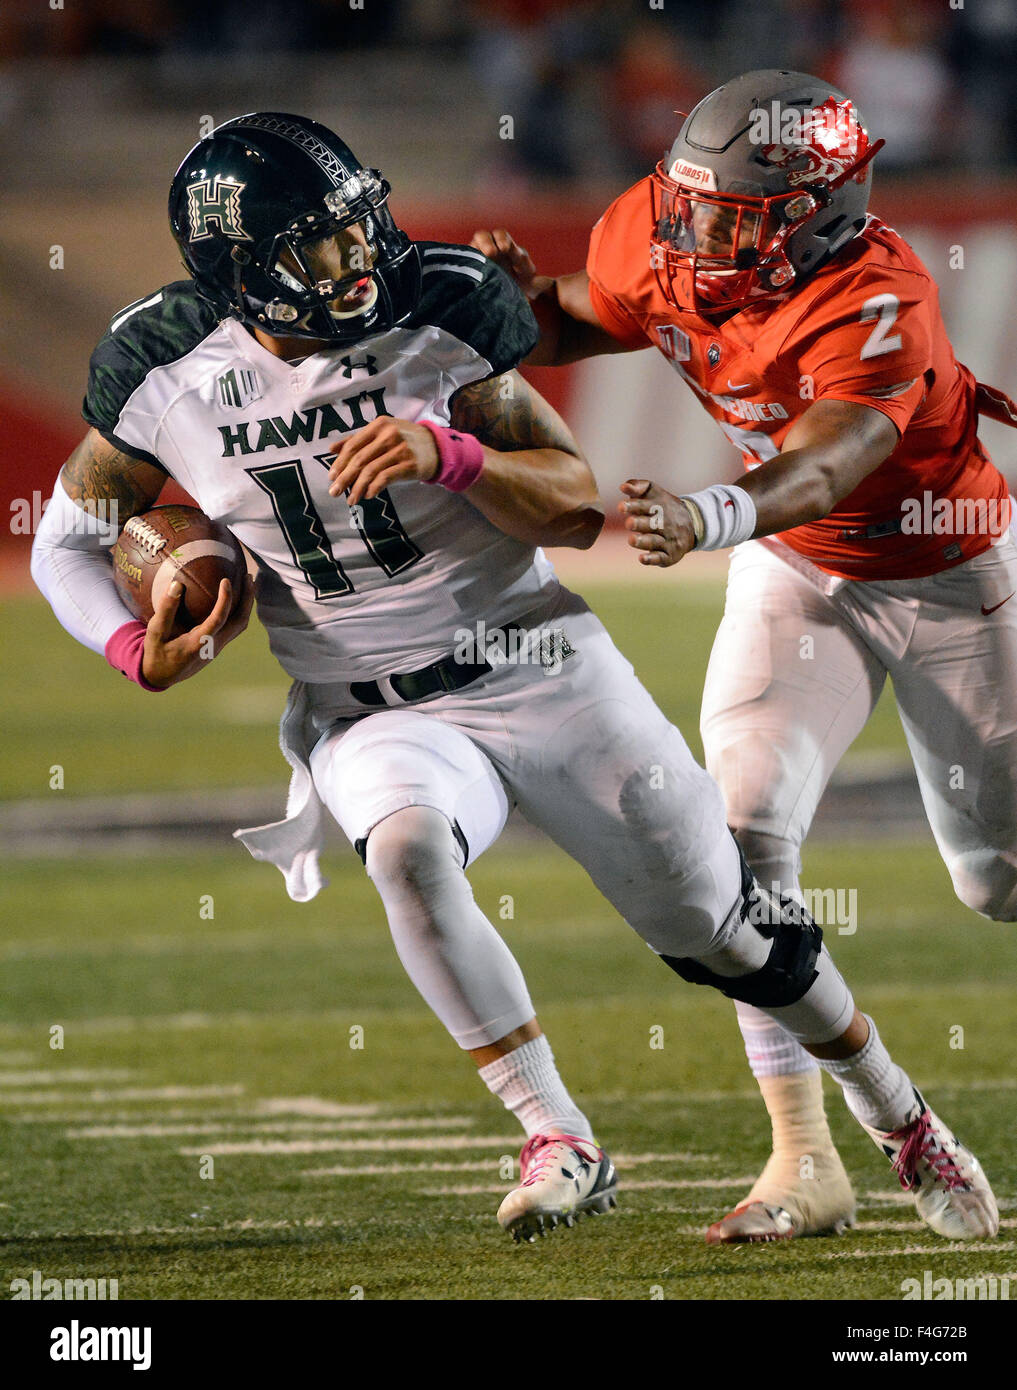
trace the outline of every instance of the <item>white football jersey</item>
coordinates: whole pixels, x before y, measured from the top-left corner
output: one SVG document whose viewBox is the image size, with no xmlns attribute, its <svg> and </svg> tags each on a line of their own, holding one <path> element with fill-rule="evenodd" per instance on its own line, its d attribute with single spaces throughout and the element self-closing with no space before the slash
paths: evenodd
<svg viewBox="0 0 1017 1390">
<path fill-rule="evenodd" d="M 420 242 L 424 293 L 410 321 L 349 348 L 330 348 L 293 365 L 265 350 L 237 318 L 221 319 L 188 280 L 172 284 L 118 313 L 92 358 L 84 418 L 119 448 L 154 462 L 180 483 L 206 514 L 226 525 L 258 560 L 258 611 L 277 659 L 292 677 L 310 682 L 362 680 L 417 669 L 450 654 L 460 628 L 511 621 L 555 595 L 558 580 L 542 552 L 503 534 L 461 495 L 432 484 L 400 482 L 355 508 L 328 494 L 330 447 L 380 415 L 448 425 L 450 398 L 459 387 L 515 367 L 536 343 L 536 326 L 524 296 L 492 262 L 469 248 Z"/>
</svg>

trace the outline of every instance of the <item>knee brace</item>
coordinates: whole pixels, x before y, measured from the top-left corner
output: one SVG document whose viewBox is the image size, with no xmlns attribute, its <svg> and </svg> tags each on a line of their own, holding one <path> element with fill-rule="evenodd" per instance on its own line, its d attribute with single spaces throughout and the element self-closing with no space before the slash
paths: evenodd
<svg viewBox="0 0 1017 1390">
<path fill-rule="evenodd" d="M 729 998 L 763 1008 L 779 1008 L 795 1003 L 805 995 L 818 976 L 817 963 L 822 945 L 822 931 L 802 905 L 787 893 L 776 897 L 757 884 L 739 846 L 742 874 L 740 916 L 743 924 L 772 942 L 767 961 L 757 970 L 734 977 L 719 974 L 692 957 L 679 958 L 662 955 L 661 959 L 687 982 L 715 987 Z"/>
</svg>

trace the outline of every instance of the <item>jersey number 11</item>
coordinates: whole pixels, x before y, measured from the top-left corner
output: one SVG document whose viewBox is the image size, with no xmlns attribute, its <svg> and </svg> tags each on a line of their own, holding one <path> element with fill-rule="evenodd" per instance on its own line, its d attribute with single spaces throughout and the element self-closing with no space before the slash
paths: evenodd
<svg viewBox="0 0 1017 1390">
<path fill-rule="evenodd" d="M 354 586 L 342 566 L 334 557 L 324 524 L 314 504 L 299 460 L 289 460 L 245 470 L 270 497 L 275 515 L 295 562 L 319 599 L 333 598 L 354 592 Z M 399 519 L 388 491 L 383 489 L 375 498 L 364 499 L 350 509 L 353 523 L 374 562 L 391 578 L 422 559 L 422 552 L 408 537 Z M 315 456 L 326 467 L 331 466 L 334 455 Z"/>
</svg>

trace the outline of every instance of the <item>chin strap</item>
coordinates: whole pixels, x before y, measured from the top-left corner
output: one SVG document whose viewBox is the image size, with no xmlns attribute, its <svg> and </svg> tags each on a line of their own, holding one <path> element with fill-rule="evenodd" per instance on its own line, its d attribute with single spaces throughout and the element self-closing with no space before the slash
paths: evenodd
<svg viewBox="0 0 1017 1390">
<path fill-rule="evenodd" d="M 251 258 L 250 254 L 241 247 L 233 244 L 230 251 L 230 256 L 233 266 L 233 307 L 242 314 L 245 312 L 244 305 L 244 293 L 242 281 L 244 266 L 250 264 Z"/>
</svg>

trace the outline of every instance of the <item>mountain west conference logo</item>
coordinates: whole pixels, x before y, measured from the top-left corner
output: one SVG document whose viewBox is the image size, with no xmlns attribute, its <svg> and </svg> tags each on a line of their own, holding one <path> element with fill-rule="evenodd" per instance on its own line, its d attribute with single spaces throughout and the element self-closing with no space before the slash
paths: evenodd
<svg viewBox="0 0 1017 1390">
<path fill-rule="evenodd" d="M 241 240 L 251 240 L 241 224 L 240 195 L 247 183 L 218 175 L 212 180 L 201 180 L 188 186 L 188 215 L 191 231 L 189 240 L 193 242 L 211 237 L 215 230 L 224 235 Z"/>
<path fill-rule="evenodd" d="M 658 338 L 659 347 L 666 357 L 673 362 L 681 362 L 691 360 L 691 342 L 689 336 L 674 324 L 664 324 L 655 326 L 655 331 Z"/>
</svg>

